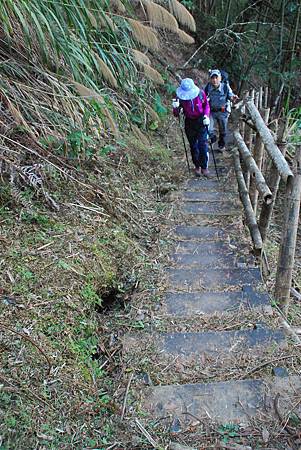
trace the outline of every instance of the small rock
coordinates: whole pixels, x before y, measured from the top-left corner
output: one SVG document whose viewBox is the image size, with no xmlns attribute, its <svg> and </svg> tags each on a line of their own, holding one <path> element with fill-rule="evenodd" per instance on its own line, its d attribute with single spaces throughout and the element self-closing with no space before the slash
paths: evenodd
<svg viewBox="0 0 301 450">
<path fill-rule="evenodd" d="M 142 311 L 140 310 L 139 309 L 135 318 L 135 320 L 139 321 L 143 321 L 145 317 L 145 313 Z"/>
<path fill-rule="evenodd" d="M 275 367 L 272 369 L 272 373 L 274 376 L 281 377 L 287 377 L 289 375 L 287 369 L 283 367 Z"/>
<path fill-rule="evenodd" d="M 262 436 L 264 443 L 268 443 L 270 435 L 270 434 L 266 428 L 263 428 L 262 432 Z"/>
<path fill-rule="evenodd" d="M 153 385 L 153 383 L 149 374 L 148 373 L 144 373 L 143 376 L 143 382 L 147 385 Z"/>
</svg>

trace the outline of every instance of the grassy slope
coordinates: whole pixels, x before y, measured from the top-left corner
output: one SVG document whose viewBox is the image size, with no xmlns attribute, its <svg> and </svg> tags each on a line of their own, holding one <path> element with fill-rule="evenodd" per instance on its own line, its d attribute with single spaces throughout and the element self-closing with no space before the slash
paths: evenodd
<svg viewBox="0 0 301 450">
<path fill-rule="evenodd" d="M 114 328 L 121 331 L 124 326 L 122 319 L 116 324 L 119 306 L 126 308 L 133 294 L 143 291 L 148 293 L 152 288 L 158 262 L 153 263 L 152 254 L 158 255 L 159 232 L 163 224 L 167 206 L 161 199 L 176 183 L 180 175 L 173 152 L 165 146 L 161 139 L 153 135 L 152 146 L 146 146 L 129 136 L 112 160 L 108 155 L 88 169 L 82 169 L 90 183 L 102 188 L 103 198 L 75 183 L 61 179 L 56 180 L 55 197 L 63 207 L 59 213 L 51 211 L 39 203 L 29 211 L 15 207 L 10 198 L 2 192 L 1 224 L 2 230 L 1 242 L 5 249 L 1 262 L 3 278 L 1 289 L 1 400 L 1 432 L 4 449 L 44 448 L 101 448 L 112 438 L 110 428 L 106 428 L 105 418 L 118 409 L 113 394 L 117 387 L 120 370 L 118 363 L 120 344 L 109 321 L 114 318 Z M 141 323 L 135 320 L 126 327 L 140 327 Z M 76 204 L 86 205 L 91 210 L 70 206 Z"/>
</svg>

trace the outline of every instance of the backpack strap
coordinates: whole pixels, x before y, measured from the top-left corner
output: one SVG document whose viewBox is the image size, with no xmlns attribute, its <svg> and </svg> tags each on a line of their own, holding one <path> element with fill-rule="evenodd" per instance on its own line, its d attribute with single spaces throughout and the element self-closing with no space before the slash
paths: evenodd
<svg viewBox="0 0 301 450">
<path fill-rule="evenodd" d="M 204 97 L 204 93 L 205 91 L 201 89 L 200 88 L 199 97 L 201 100 L 203 104 L 205 102 Z"/>
</svg>

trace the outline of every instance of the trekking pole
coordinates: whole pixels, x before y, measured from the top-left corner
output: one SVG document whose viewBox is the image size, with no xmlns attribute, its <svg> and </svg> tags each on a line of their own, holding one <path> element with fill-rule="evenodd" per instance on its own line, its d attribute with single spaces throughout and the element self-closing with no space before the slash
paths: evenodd
<svg viewBox="0 0 301 450">
<path fill-rule="evenodd" d="M 184 134 L 183 130 L 181 126 L 181 123 L 180 114 L 178 118 L 179 120 L 179 124 L 181 131 L 183 143 L 185 151 L 186 158 L 188 171 L 190 174 L 190 168 L 188 155 L 187 150 Z"/>
<path fill-rule="evenodd" d="M 219 178 L 216 162 L 215 155 L 211 141 L 209 133 L 209 128 L 207 125 L 207 131 L 210 143 L 210 147 L 213 158 L 216 174 L 218 180 L 219 182 Z"/>
</svg>

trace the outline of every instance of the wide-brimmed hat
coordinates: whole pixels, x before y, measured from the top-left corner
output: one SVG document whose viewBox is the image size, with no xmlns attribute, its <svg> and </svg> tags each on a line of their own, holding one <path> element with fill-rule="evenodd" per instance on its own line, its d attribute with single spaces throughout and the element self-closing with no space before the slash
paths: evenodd
<svg viewBox="0 0 301 450">
<path fill-rule="evenodd" d="M 220 70 L 216 69 L 212 69 L 214 70 L 210 70 L 209 74 L 210 76 L 210 78 L 214 76 L 218 76 L 217 77 L 221 76 L 221 74 Z"/>
<path fill-rule="evenodd" d="M 189 78 L 186 78 L 182 80 L 180 85 L 178 89 L 177 87 L 176 93 L 179 99 L 184 100 L 191 100 L 198 96 L 200 91 L 200 89 L 195 85 L 193 80 Z"/>
</svg>

